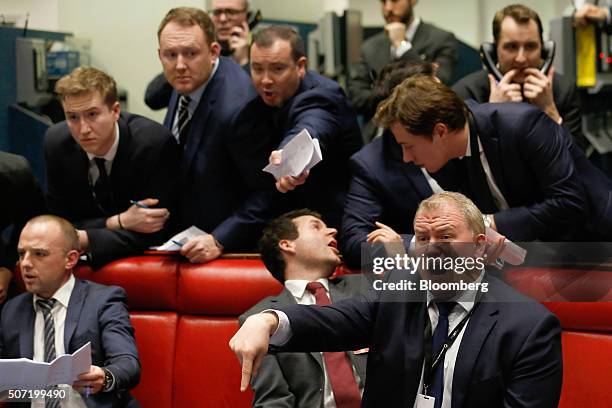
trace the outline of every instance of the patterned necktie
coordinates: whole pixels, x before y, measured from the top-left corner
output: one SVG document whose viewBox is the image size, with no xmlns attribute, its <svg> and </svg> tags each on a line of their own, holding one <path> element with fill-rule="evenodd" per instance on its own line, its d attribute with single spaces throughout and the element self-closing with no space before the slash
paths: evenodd
<svg viewBox="0 0 612 408">
<path fill-rule="evenodd" d="M 51 311 L 56 303 L 56 299 L 38 299 L 36 302 L 43 314 L 44 322 L 44 362 L 50 362 L 56 358 L 55 337 L 55 325 Z M 60 399 L 49 399 L 51 398 L 45 400 L 45 408 L 60 408 Z M 50 390 L 55 389 L 52 386 Z"/>
<path fill-rule="evenodd" d="M 99 172 L 99 176 L 94 185 L 95 198 L 99 206 L 107 213 L 112 213 L 112 195 L 111 190 L 110 179 L 106 170 L 106 160 L 103 158 L 93 158 Z"/>
<path fill-rule="evenodd" d="M 361 403 L 361 395 L 353 374 L 353 369 L 349 358 L 345 352 L 323 352 L 325 364 L 333 392 L 337 408 L 359 408 Z M 309 282 L 306 286 L 307 290 L 315 295 L 316 305 L 328 305 L 332 303 L 326 293 L 325 287 L 319 282 Z"/>
<path fill-rule="evenodd" d="M 433 333 L 432 346 L 432 362 L 439 353 L 448 336 L 449 324 L 448 316 L 455 306 L 457 302 L 436 302 L 439 312 L 438 323 Z M 442 359 L 437 365 L 435 369 L 432 373 L 431 388 L 431 396 L 435 397 L 435 408 L 440 408 L 442 403 L 444 384 L 444 360 Z"/>
<path fill-rule="evenodd" d="M 189 129 L 189 115 L 188 106 L 191 101 L 190 97 L 185 95 L 181 95 L 179 99 L 178 113 L 177 130 L 179 138 L 179 145 L 184 146 L 186 142 Z"/>
</svg>

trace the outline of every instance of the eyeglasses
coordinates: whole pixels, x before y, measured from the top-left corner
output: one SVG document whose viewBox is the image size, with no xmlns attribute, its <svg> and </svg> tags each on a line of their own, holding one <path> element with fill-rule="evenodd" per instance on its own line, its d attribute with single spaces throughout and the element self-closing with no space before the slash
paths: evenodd
<svg viewBox="0 0 612 408">
<path fill-rule="evenodd" d="M 216 8 L 218 9 L 213 9 L 212 12 L 213 16 L 218 17 L 219 17 L 223 14 L 224 14 L 228 17 L 232 18 L 246 11 L 246 9 L 240 9 L 220 8 Z"/>
</svg>

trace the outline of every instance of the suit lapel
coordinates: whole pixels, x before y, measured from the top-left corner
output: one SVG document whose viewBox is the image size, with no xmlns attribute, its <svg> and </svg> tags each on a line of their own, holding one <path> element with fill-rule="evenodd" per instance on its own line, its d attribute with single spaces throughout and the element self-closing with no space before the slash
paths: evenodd
<svg viewBox="0 0 612 408">
<path fill-rule="evenodd" d="M 498 309 L 496 302 L 487 301 L 481 301 L 472 315 L 464 332 L 458 352 L 453 375 L 452 398 L 452 407 L 462 407 L 465 399 L 469 381 L 472 377 L 472 373 L 477 359 L 478 359 L 481 349 L 491 330 L 497 321 Z"/>
<path fill-rule="evenodd" d="M 405 390 L 405 401 L 409 402 L 408 406 L 412 406 L 412 402 L 416 400 L 416 394 L 419 392 L 418 387 L 420 382 L 424 356 L 423 351 L 423 336 L 426 324 L 425 318 L 428 319 L 425 302 L 414 303 L 408 302 L 403 305 L 407 313 L 404 315 L 405 331 L 404 339 L 399 339 L 405 344 L 404 357 L 404 371 L 405 379 L 402 383 L 406 385 Z"/>
<path fill-rule="evenodd" d="M 120 203 L 116 201 L 120 198 L 132 193 L 126 190 L 126 194 L 118 190 L 119 186 L 126 186 L 125 180 L 122 179 L 130 172 L 128 168 L 130 158 L 128 154 L 131 149 L 132 138 L 125 115 L 121 115 L 118 122 L 120 136 L 118 145 L 116 155 L 113 161 L 110 175 L 113 203 L 116 211 L 118 211 L 122 208 L 124 208 L 127 203 Z"/>
<path fill-rule="evenodd" d="M 499 139 L 493 136 L 495 133 L 486 126 L 482 126 L 479 122 L 477 104 L 469 102 L 468 107 L 472 113 L 473 123 L 483 148 L 484 153 L 490 168 L 495 183 L 500 190 L 507 202 L 509 197 L 504 181 L 503 172 L 503 157 L 499 153 Z M 478 152 L 472 152 L 472 155 L 478 155 Z"/>
<path fill-rule="evenodd" d="M 19 324 L 19 345 L 20 357 L 23 357 L 33 359 L 33 353 L 34 330 L 35 322 L 35 314 L 33 306 L 33 295 L 29 294 L 23 299 L 24 304 L 22 308 L 24 311 L 22 316 L 18 320 L 17 324 Z"/>
<path fill-rule="evenodd" d="M 202 142 L 203 137 L 206 132 L 208 119 L 211 113 L 218 94 L 222 90 L 220 89 L 225 79 L 223 61 L 219 59 L 219 64 L 214 76 L 210 79 L 208 84 L 191 119 L 190 128 L 181 163 L 181 175 L 186 176 L 192 164 L 194 158 Z"/>
<path fill-rule="evenodd" d="M 64 335 L 64 346 L 66 354 L 71 352 L 69 345 L 79 320 L 83 307 L 84 302 L 88 291 L 86 284 L 77 279 L 69 301 L 66 315 Z"/>
<path fill-rule="evenodd" d="M 284 288 L 279 295 L 271 299 L 272 305 L 276 304 L 281 305 L 285 305 L 285 306 L 297 304 L 296 300 L 288 289 Z M 320 352 L 309 352 L 310 356 L 315 360 L 321 369 L 323 369 L 323 363 L 322 356 Z"/>
</svg>

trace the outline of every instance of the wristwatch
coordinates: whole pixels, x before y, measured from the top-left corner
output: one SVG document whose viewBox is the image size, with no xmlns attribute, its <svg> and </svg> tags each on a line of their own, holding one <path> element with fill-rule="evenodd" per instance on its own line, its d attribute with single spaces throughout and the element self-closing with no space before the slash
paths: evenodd
<svg viewBox="0 0 612 408">
<path fill-rule="evenodd" d="M 102 392 L 106 392 L 110 390 L 113 387 L 114 383 L 114 377 L 111 372 L 107 369 L 105 368 L 101 368 L 104 372 L 104 380 L 102 390 Z"/>
</svg>

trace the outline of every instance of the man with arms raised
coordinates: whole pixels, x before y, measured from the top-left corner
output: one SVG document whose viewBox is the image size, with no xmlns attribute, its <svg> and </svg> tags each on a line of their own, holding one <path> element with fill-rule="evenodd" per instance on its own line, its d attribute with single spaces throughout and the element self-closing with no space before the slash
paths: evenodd
<svg viewBox="0 0 612 408">
<path fill-rule="evenodd" d="M 242 364 L 242 389 L 246 388 L 252 375 L 256 376 L 270 344 L 283 351 L 353 350 L 369 346 L 368 376 L 363 395 L 362 407 L 399 406 L 410 407 L 436 399 L 430 406 L 449 408 L 453 406 L 468 408 L 495 406 L 556 407 L 559 400 L 562 378 L 561 331 L 557 318 L 541 305 L 521 295 L 501 281 L 486 275 L 484 271 L 473 266 L 470 271 L 459 274 L 454 269 L 443 271 L 451 279 L 468 279 L 473 283 L 487 284 L 486 290 L 412 291 L 368 291 L 358 298 L 348 299 L 325 307 L 296 305 L 264 312 L 250 317 L 229 343 Z M 431 257 L 447 256 L 454 250 L 461 251 L 462 257 L 482 258 L 486 248 L 482 215 L 475 205 L 462 194 L 445 192 L 436 194 L 421 202 L 414 221 L 417 249 Z M 397 284 L 410 280 L 414 282 L 413 270 L 400 269 L 387 272 L 383 282 Z M 438 280 L 439 270 L 420 268 L 421 278 L 427 281 Z M 389 235 L 388 242 L 398 242 L 400 237 Z"/>
<path fill-rule="evenodd" d="M 66 397 L 61 402 L 57 399 L 47 399 L 45 407 L 94 407 L 139 406 L 128 391 L 137 385 L 140 379 L 140 365 L 134 335 L 125 303 L 126 297 L 124 290 L 118 287 L 100 285 L 92 282 L 75 279 L 72 272 L 79 258 L 79 238 L 75 229 L 69 222 L 59 217 L 44 215 L 29 220 L 21 233 L 18 248 L 20 268 L 27 293 L 22 294 L 7 302 L 0 321 L 0 358 L 24 358 L 49 362 L 61 355 L 73 353 L 87 343 L 91 341 L 92 363 L 88 372 L 81 374 L 71 387 L 60 384 L 60 390 L 66 389 Z"/>
</svg>

